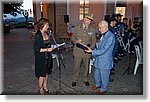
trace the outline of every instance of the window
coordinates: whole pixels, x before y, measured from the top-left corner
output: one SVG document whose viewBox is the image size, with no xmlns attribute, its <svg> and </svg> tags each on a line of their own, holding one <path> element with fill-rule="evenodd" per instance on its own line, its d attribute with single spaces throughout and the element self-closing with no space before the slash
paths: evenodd
<svg viewBox="0 0 150 102">
<path fill-rule="evenodd" d="M 126 6 L 127 8 L 126 3 L 126 1 L 118 0 L 117 0 L 116 9 L 116 13 L 120 13 L 122 16 L 123 14 L 122 19 L 125 18 Z"/>
<path fill-rule="evenodd" d="M 125 16 L 126 7 L 116 7 L 116 13 L 120 13 L 122 16 L 123 14 L 122 19 L 126 17 Z"/>
<path fill-rule="evenodd" d="M 84 15 L 89 13 L 89 0 L 80 0 L 80 4 L 79 13 L 79 20 L 82 20 L 84 17 Z"/>
</svg>

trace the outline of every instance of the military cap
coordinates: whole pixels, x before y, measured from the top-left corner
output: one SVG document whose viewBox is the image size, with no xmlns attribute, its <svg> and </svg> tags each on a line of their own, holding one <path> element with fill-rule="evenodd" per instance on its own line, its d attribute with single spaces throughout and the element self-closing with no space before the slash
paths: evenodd
<svg viewBox="0 0 150 102">
<path fill-rule="evenodd" d="M 122 15 L 119 13 L 118 13 L 115 15 L 120 17 L 122 16 L 124 15 Z"/>
<path fill-rule="evenodd" d="M 123 20 L 128 20 L 128 18 L 123 18 Z"/>
<path fill-rule="evenodd" d="M 109 22 L 114 21 L 116 21 L 115 17 L 110 17 L 109 20 Z"/>
<path fill-rule="evenodd" d="M 87 18 L 91 20 L 95 19 L 94 18 L 94 15 L 92 14 L 85 14 L 85 18 Z"/>
<path fill-rule="evenodd" d="M 109 24 L 111 21 L 116 21 L 115 17 L 110 17 L 108 21 Z"/>
<path fill-rule="evenodd" d="M 114 13 L 113 12 L 112 17 L 116 17 L 116 15 L 118 14 Z"/>
<path fill-rule="evenodd" d="M 137 17 L 135 17 L 134 20 L 139 20 L 139 18 Z"/>
</svg>

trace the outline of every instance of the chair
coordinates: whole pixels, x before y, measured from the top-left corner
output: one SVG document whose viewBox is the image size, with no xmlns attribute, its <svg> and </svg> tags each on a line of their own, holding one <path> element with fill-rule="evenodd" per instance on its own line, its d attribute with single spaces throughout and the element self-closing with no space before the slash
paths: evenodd
<svg viewBox="0 0 150 102">
<path fill-rule="evenodd" d="M 59 62 L 57 54 L 52 54 L 52 58 L 55 59 L 56 59 L 57 63 L 58 67 L 59 66 Z"/>
<path fill-rule="evenodd" d="M 91 68 L 93 64 L 92 58 L 91 60 L 90 58 L 89 65 L 89 73 L 91 73 Z"/>
<path fill-rule="evenodd" d="M 137 69 L 139 65 L 139 64 L 143 64 L 142 58 L 139 46 L 138 45 L 134 45 L 136 54 L 136 62 L 134 70 L 134 75 L 136 75 Z"/>
<path fill-rule="evenodd" d="M 139 43 L 139 45 L 141 53 L 142 58 L 143 60 L 143 42 L 141 41 L 137 42 Z"/>
<path fill-rule="evenodd" d="M 93 72 L 92 71 L 92 68 L 94 59 L 90 59 L 89 64 L 89 73 Z"/>
<path fill-rule="evenodd" d="M 63 36 L 59 38 L 62 39 L 63 42 L 65 42 L 65 50 L 67 51 L 72 49 L 73 45 L 71 42 L 71 36 L 74 34 L 72 33 L 66 32 L 68 33 Z"/>
<path fill-rule="evenodd" d="M 93 63 L 95 59 L 90 58 L 89 65 L 89 73 L 91 73 L 92 69 Z M 96 43 L 96 48 L 98 45 L 98 43 Z"/>
</svg>

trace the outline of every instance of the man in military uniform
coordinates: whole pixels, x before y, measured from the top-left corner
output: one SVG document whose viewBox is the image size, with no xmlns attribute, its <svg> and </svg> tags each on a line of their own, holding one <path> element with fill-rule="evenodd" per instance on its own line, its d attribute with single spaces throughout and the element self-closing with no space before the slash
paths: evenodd
<svg viewBox="0 0 150 102">
<path fill-rule="evenodd" d="M 95 29 L 90 26 L 92 25 L 90 25 L 93 19 L 93 14 L 86 14 L 84 18 L 83 19 L 83 23 L 80 25 L 76 27 L 75 28 L 73 36 L 72 35 L 71 39 L 74 44 L 74 49 L 73 53 L 74 59 L 74 68 L 73 72 L 72 85 L 73 87 L 76 86 L 77 80 L 78 80 L 80 71 L 81 63 L 82 62 L 84 70 L 83 68 L 83 81 L 86 86 L 89 86 L 88 76 L 88 72 L 89 60 L 91 56 L 91 55 L 87 53 L 85 53 L 83 49 L 77 47 L 76 44 L 78 43 L 82 43 L 88 46 L 92 49 L 95 47 L 96 42 L 96 38 Z"/>
</svg>

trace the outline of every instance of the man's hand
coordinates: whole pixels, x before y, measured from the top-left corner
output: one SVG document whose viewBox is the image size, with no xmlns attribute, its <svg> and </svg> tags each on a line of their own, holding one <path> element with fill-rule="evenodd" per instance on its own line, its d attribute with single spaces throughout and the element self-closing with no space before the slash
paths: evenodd
<svg viewBox="0 0 150 102">
<path fill-rule="evenodd" d="M 92 53 L 91 47 L 90 49 L 87 45 L 86 47 L 89 49 L 84 51 L 88 53 Z"/>
</svg>

